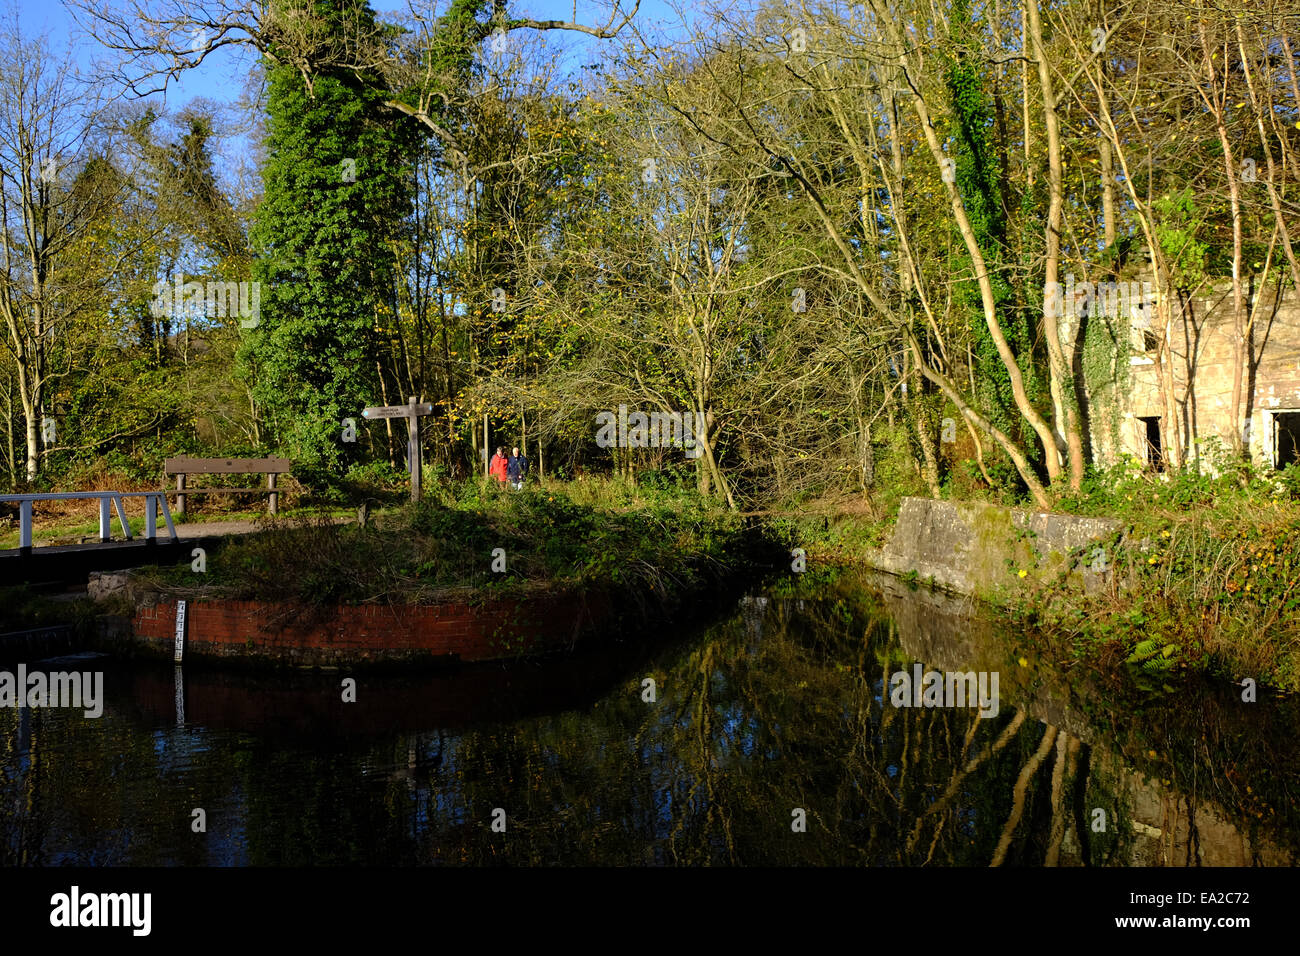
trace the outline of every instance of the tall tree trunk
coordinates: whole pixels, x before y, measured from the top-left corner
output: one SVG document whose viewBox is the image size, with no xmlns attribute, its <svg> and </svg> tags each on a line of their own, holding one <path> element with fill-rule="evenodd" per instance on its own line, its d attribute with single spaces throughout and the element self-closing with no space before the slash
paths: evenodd
<svg viewBox="0 0 1300 956">
<path fill-rule="evenodd" d="M 5 435 L 7 451 L 7 467 L 9 474 L 8 484 L 11 489 L 16 487 L 18 470 L 14 434 L 14 404 L 11 378 L 7 378 L 5 386 Z"/>
<path fill-rule="evenodd" d="M 924 420 L 920 408 L 914 408 L 914 412 L 911 416 L 923 457 L 923 475 L 932 497 L 938 499 L 942 497 L 942 491 L 938 478 L 938 465 L 933 436 L 929 427 L 929 422 Z"/>
<path fill-rule="evenodd" d="M 1100 139 L 1099 154 L 1099 164 L 1101 168 L 1102 192 L 1103 229 L 1105 248 L 1109 251 L 1115 242 L 1117 236 L 1115 183 L 1113 157 L 1110 142 L 1103 135 Z"/>
<path fill-rule="evenodd" d="M 1294 290 L 1300 293 L 1300 264 L 1297 260 L 1286 219 L 1281 206 L 1281 198 L 1276 187 L 1278 172 L 1264 124 L 1264 116 L 1269 115 L 1271 126 L 1274 110 L 1271 96 L 1262 104 L 1256 91 L 1241 25 L 1239 20 L 1236 25 L 1238 45 L 1244 76 L 1251 102 L 1260 143 L 1267 170 L 1267 176 L 1264 182 L 1273 212 L 1277 232 L 1280 237 L 1284 254 L 1290 267 Z M 1286 150 L 1286 138 L 1278 135 L 1277 142 Z M 1295 75 L 1293 69 L 1291 75 L 1293 92 L 1295 90 Z M 1285 158 L 1282 171 L 1285 175 Z M 1285 47 L 1286 39 L 1284 34 L 1283 41 Z"/>
<path fill-rule="evenodd" d="M 1046 226 L 1045 283 L 1049 289 L 1059 288 L 1060 241 L 1063 203 L 1061 141 L 1054 86 L 1043 40 L 1037 0 L 1025 0 L 1028 25 L 1038 69 L 1040 92 L 1042 96 L 1049 164 L 1049 207 Z M 1058 417 L 1056 438 L 1066 446 L 1069 464 L 1068 479 L 1071 491 L 1077 492 L 1081 485 L 1085 467 L 1079 416 L 1079 407 L 1073 388 L 1074 378 L 1065 359 L 1059 336 L 1059 318 L 1051 308 L 1044 310 L 1043 327 L 1049 351 L 1049 386 Z"/>
<path fill-rule="evenodd" d="M 1003 449 L 1014 464 L 1036 502 L 1042 509 L 1049 510 L 1053 505 L 1051 499 L 1019 446 L 989 420 L 966 402 L 958 391 L 946 377 L 932 369 L 921 358 L 920 346 L 910 329 L 905 329 L 904 333 L 916 359 L 923 376 L 937 386 L 957 407 L 962 414 L 992 437 Z"/>
<path fill-rule="evenodd" d="M 38 474 L 39 454 L 39 428 L 37 407 L 24 396 L 23 403 L 25 418 L 25 447 L 26 451 L 25 472 L 25 479 L 28 484 L 34 482 Z"/>
<path fill-rule="evenodd" d="M 736 510 L 737 506 L 731 489 L 717 462 L 712 441 L 713 433 L 713 414 L 697 411 L 696 420 L 705 422 L 702 434 L 697 425 L 696 441 L 702 452 L 701 461 L 705 462 L 705 475 L 711 477 L 726 500 L 731 510 Z M 702 494 L 707 494 L 707 485 L 702 488 Z"/>
<path fill-rule="evenodd" d="M 1229 195 L 1233 235 L 1232 274 L 1233 308 L 1233 376 L 1229 412 L 1233 427 L 1231 446 L 1236 457 L 1249 457 L 1249 448 L 1244 444 L 1241 412 L 1242 392 L 1246 354 L 1245 343 L 1246 307 L 1243 294 L 1241 270 L 1243 238 L 1239 172 L 1227 131 L 1224 113 L 1227 93 L 1225 78 L 1223 96 L 1219 96 L 1217 71 L 1214 66 L 1205 21 L 1201 20 L 1199 26 L 1203 60 L 1209 90 L 1204 89 L 1199 81 L 1196 85 L 1197 91 L 1213 118 L 1223 157 Z M 1226 43 L 1223 51 L 1226 57 Z"/>
<path fill-rule="evenodd" d="M 915 433 L 922 451 L 922 473 L 932 497 L 938 499 L 942 497 L 938 474 L 938 464 L 931 424 L 915 390 L 909 390 L 907 394 L 908 416 L 912 421 Z M 905 383 L 913 375 L 908 358 L 909 353 L 904 353 L 903 379 Z"/>
<path fill-rule="evenodd" d="M 971 258 L 979 288 L 986 324 L 1000 359 L 1008 375 L 1015 404 L 1022 417 L 1030 424 L 1042 444 L 1050 480 L 1055 481 L 1062 469 L 1055 433 L 1031 402 L 1025 389 L 1023 374 L 1001 326 L 986 263 L 959 192 L 952 182 L 944 185 L 956 223 Z M 930 152 L 936 164 L 941 166 L 946 157 L 922 96 L 913 96 L 912 100 Z M 906 54 L 900 56 L 900 65 L 907 69 Z"/>
</svg>

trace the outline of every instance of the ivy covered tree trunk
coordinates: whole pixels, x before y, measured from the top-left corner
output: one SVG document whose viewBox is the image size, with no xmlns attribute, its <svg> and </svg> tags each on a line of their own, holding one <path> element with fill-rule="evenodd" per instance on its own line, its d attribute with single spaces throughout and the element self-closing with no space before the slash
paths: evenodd
<svg viewBox="0 0 1300 956">
<path fill-rule="evenodd" d="M 1033 349 L 1033 337 L 1023 302 L 1017 297 L 1003 266 L 1007 255 L 1007 220 L 1002 204 L 1004 172 L 1000 155 L 988 139 L 996 114 L 986 88 L 985 68 L 965 48 L 966 38 L 974 26 L 968 3 L 962 0 L 953 7 L 951 32 L 955 47 L 943 75 L 951 105 L 954 153 L 950 175 L 965 207 L 973 239 L 984 261 L 994 314 L 1010 349 L 1010 357 L 1002 353 L 986 314 L 979 281 L 960 282 L 955 297 L 967 314 L 972 338 L 976 396 L 988 418 L 1031 450 L 1036 438 L 1043 440 L 1023 414 L 1024 406 L 1039 406 L 1043 391 Z M 970 254 L 957 257 L 962 270 L 978 276 L 980 270 Z M 1011 369 L 1019 369 L 1024 394 L 1018 398 Z M 1055 452 L 1054 446 L 1042 449 L 1049 456 Z"/>
<path fill-rule="evenodd" d="M 241 351 L 241 362 L 271 440 L 291 456 L 304 480 L 327 485 L 340 476 L 363 443 L 343 443 L 341 419 L 355 417 L 378 397 L 375 326 L 379 311 L 391 308 L 395 280 L 393 246 L 410 214 L 415 186 L 410 171 L 419 139 L 411 119 L 383 107 L 385 92 L 377 79 L 339 71 L 304 75 L 292 66 L 269 64 L 267 157 L 264 168 L 264 197 L 255 218 L 252 240 L 257 257 L 252 274 L 261 291 L 260 313 Z M 348 0 L 330 7 L 316 6 L 314 14 L 343 38 L 343 24 L 360 16 L 374 19 L 364 3 Z"/>
</svg>

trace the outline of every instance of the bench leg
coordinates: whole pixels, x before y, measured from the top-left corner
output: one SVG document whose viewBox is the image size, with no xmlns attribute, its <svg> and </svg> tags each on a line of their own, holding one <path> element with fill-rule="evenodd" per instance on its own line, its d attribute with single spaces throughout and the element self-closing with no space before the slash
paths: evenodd
<svg viewBox="0 0 1300 956">
<path fill-rule="evenodd" d="M 276 490 L 276 482 L 277 476 L 274 472 L 267 475 L 267 485 L 269 492 L 269 511 L 272 516 L 278 514 L 278 493 Z"/>
<path fill-rule="evenodd" d="M 184 492 L 186 485 L 186 475 L 182 473 L 177 475 L 177 490 L 175 515 L 183 516 L 185 512 L 185 497 Z"/>
</svg>

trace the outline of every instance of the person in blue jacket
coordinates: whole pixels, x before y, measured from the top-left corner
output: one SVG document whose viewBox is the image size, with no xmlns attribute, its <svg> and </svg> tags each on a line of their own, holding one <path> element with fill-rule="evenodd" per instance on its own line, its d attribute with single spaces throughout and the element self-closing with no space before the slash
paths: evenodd
<svg viewBox="0 0 1300 956">
<path fill-rule="evenodd" d="M 528 459 L 520 453 L 518 446 L 512 448 L 512 455 L 507 461 L 507 474 L 509 482 L 514 490 L 521 490 L 529 467 Z"/>
</svg>

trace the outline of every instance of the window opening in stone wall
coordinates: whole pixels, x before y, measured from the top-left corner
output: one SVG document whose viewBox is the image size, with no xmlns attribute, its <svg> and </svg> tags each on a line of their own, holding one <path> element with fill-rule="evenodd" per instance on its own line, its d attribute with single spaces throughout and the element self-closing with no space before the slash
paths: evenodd
<svg viewBox="0 0 1300 956">
<path fill-rule="evenodd" d="M 1274 425 L 1273 462 L 1275 468 L 1282 469 L 1291 464 L 1300 462 L 1300 411 L 1290 411 L 1286 412 L 1277 412 L 1272 415 Z"/>
<path fill-rule="evenodd" d="M 1160 416 L 1151 417 L 1141 417 L 1137 419 L 1142 427 L 1141 433 L 1144 439 L 1144 446 L 1147 464 L 1149 468 L 1155 471 L 1165 471 L 1165 465 L 1161 437 Z"/>
</svg>

